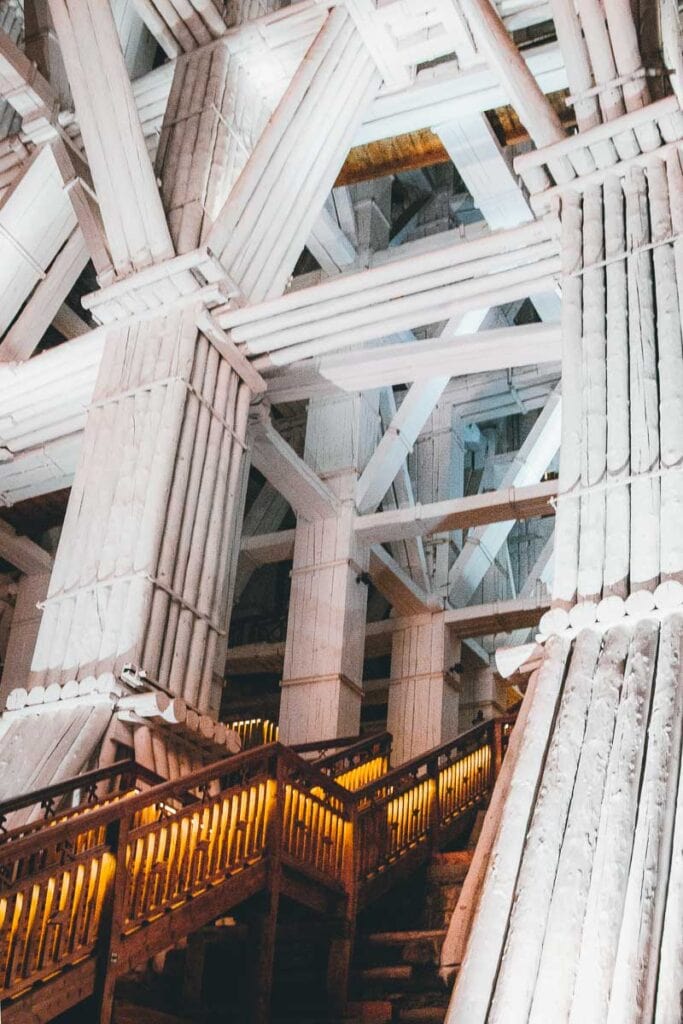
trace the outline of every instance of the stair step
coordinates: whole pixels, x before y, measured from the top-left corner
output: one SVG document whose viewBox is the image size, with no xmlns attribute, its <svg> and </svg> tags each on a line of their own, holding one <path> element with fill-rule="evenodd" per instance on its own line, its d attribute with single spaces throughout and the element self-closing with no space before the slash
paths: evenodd
<svg viewBox="0 0 683 1024">
<path fill-rule="evenodd" d="M 393 1011 L 391 1002 L 376 1000 L 365 1000 L 365 1001 L 349 1003 L 348 1010 L 354 1021 L 358 1021 L 361 1024 L 391 1024 Z"/>
<path fill-rule="evenodd" d="M 143 1021 L 149 1024 L 190 1024 L 190 1018 L 185 1017 L 181 1018 L 155 1009 L 141 1006 L 137 1004 L 116 1002 L 113 1017 L 114 1024 L 139 1024 Z"/>
<path fill-rule="evenodd" d="M 366 967 L 359 970 L 358 976 L 363 982 L 404 981 L 412 979 L 413 969 L 411 965 L 402 965 L 393 965 L 370 967 Z"/>
<path fill-rule="evenodd" d="M 362 941 L 375 945 L 402 945 L 413 942 L 426 941 L 444 941 L 446 934 L 446 929 L 432 929 L 430 930 L 415 930 L 375 933 L 366 935 L 362 937 Z"/>
<path fill-rule="evenodd" d="M 420 1007 L 418 1008 L 408 1008 L 399 1010 L 398 1017 L 398 1021 L 402 1024 L 443 1024 L 446 1011 L 446 1007 Z"/>
</svg>

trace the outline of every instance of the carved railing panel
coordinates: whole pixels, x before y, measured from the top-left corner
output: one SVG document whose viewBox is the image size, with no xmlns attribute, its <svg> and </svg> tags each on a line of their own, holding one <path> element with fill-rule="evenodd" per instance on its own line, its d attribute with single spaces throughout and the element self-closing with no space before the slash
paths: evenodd
<svg viewBox="0 0 683 1024">
<path fill-rule="evenodd" d="M 96 946 L 99 924 L 105 900 L 115 869 L 114 857 L 106 845 L 100 845 L 64 859 L 62 864 L 54 864 L 35 872 L 29 877 L 20 877 L 9 887 L 0 891 L 0 985 L 3 1000 L 11 998 L 49 975 L 90 955 Z"/>
</svg>

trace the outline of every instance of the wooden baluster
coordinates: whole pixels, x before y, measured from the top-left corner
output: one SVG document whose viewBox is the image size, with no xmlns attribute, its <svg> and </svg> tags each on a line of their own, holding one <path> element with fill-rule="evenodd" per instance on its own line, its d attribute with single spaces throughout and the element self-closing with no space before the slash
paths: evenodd
<svg viewBox="0 0 683 1024">
<path fill-rule="evenodd" d="M 354 800 L 345 805 L 350 818 L 349 827 L 345 832 L 344 854 L 342 864 L 342 877 L 345 893 L 334 920 L 328 960 L 327 977 L 327 990 L 329 1002 L 334 1012 L 343 1013 L 347 1001 L 349 977 L 355 934 L 355 927 L 358 907 L 360 875 L 361 839 L 358 808 Z"/>
<path fill-rule="evenodd" d="M 266 808 L 267 889 L 262 907 L 257 911 L 258 934 L 254 954 L 254 982 L 251 987 L 252 997 L 251 1017 L 253 1024 L 267 1024 L 270 1020 L 270 1009 L 276 933 L 282 875 L 283 818 L 284 805 L 286 766 L 282 752 L 277 753 L 274 766 L 275 783 L 271 797 Z"/>
<path fill-rule="evenodd" d="M 429 760 L 427 768 L 428 778 L 427 790 L 425 795 L 428 802 L 427 812 L 428 832 L 428 839 L 434 853 L 438 849 L 442 817 L 441 810 L 441 803 L 439 795 L 439 770 L 438 757 L 434 757 Z"/>
<path fill-rule="evenodd" d="M 490 788 L 492 790 L 501 768 L 503 756 L 502 730 L 503 728 L 501 720 L 496 719 L 493 724 L 493 732 L 491 754 L 491 783 Z"/>
<path fill-rule="evenodd" d="M 107 842 L 115 858 L 115 872 L 104 904 L 100 922 L 100 947 L 97 962 L 94 1005 L 100 1007 L 99 1024 L 111 1024 L 119 954 L 125 918 L 128 877 L 126 861 L 130 822 L 127 817 L 123 816 L 111 824 L 108 830 Z"/>
</svg>

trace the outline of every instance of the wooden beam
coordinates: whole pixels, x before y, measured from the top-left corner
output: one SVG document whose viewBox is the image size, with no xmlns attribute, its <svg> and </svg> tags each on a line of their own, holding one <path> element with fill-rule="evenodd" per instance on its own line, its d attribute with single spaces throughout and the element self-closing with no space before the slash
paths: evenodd
<svg viewBox="0 0 683 1024">
<path fill-rule="evenodd" d="M 443 600 L 436 596 L 425 592 L 382 546 L 377 544 L 372 546 L 370 553 L 369 574 L 375 586 L 389 602 L 398 615 L 408 616 L 443 609 Z"/>
<path fill-rule="evenodd" d="M 316 222 L 307 243 L 307 247 L 325 273 L 331 275 L 338 273 L 343 269 L 352 266 L 357 257 L 357 252 L 352 242 L 343 231 L 334 212 L 334 207 L 332 201 L 328 200 Z"/>
<path fill-rule="evenodd" d="M 56 114 L 56 97 L 51 87 L 26 55 L 4 30 L 0 30 L 0 96 L 6 99 L 22 118 L 22 127 L 27 132 L 31 129 L 50 133 L 54 132 L 49 123 L 52 116 Z"/>
<path fill-rule="evenodd" d="M 396 560 L 410 575 L 423 590 L 430 591 L 431 587 L 422 537 L 403 539 L 391 545 L 391 552 Z M 404 461 L 392 484 L 384 496 L 382 503 L 383 510 L 388 511 L 398 508 L 414 507 L 415 502 L 411 478 L 408 469 L 407 461 Z M 393 388 L 383 388 L 380 397 L 380 414 L 385 431 L 396 411 Z"/>
<path fill-rule="evenodd" d="M 235 343 L 244 343 L 249 355 L 256 356 L 255 365 L 261 370 L 336 351 L 395 332 L 414 328 L 527 296 L 533 290 L 551 290 L 560 267 L 556 240 L 550 238 L 546 224 L 532 223 L 507 231 L 491 233 L 463 243 L 458 232 L 446 232 L 436 238 L 396 247 L 370 269 L 341 275 L 314 286 L 292 291 L 282 297 L 241 308 L 226 308 L 215 314 L 223 330 L 230 330 Z"/>
<path fill-rule="evenodd" d="M 277 532 L 243 536 L 240 547 L 240 555 L 255 568 L 265 565 L 289 560 L 293 557 L 295 536 L 295 529 L 290 529 Z"/>
<path fill-rule="evenodd" d="M 50 324 L 58 314 L 66 296 L 71 290 L 88 261 L 89 255 L 81 230 L 77 228 L 68 239 L 50 266 L 44 278 L 39 282 L 30 298 L 0 344 L 0 362 L 18 362 L 30 358 Z"/>
<path fill-rule="evenodd" d="M 53 559 L 51 555 L 28 537 L 19 535 L 14 528 L 0 518 L 0 557 L 14 566 L 26 575 L 30 574 L 51 572 L 53 564 Z"/>
<path fill-rule="evenodd" d="M 93 329 L 83 318 L 64 302 L 60 306 L 54 315 L 52 322 L 52 326 L 63 335 L 66 340 L 71 340 L 77 337 L 90 333 Z"/>
<path fill-rule="evenodd" d="M 305 519 L 320 519 L 336 515 L 340 506 L 335 496 L 310 467 L 296 453 L 275 428 L 267 415 L 252 423 L 250 434 L 252 463 L 283 496 L 298 515 Z"/>
<path fill-rule="evenodd" d="M 536 626 L 540 618 L 550 607 L 550 596 L 543 598 L 520 598 L 477 606 L 447 610 L 445 614 L 446 623 L 453 636 L 463 639 L 499 633 L 506 633 L 524 627 Z"/>
<path fill-rule="evenodd" d="M 356 503 L 359 512 L 364 513 L 376 509 L 411 450 L 417 438 L 442 395 L 451 377 L 443 372 L 436 376 L 415 382 L 408 391 L 358 482 L 356 493 Z M 440 338 L 449 340 L 477 329 L 484 321 L 488 309 L 479 309 L 447 322 Z"/>
<path fill-rule="evenodd" d="M 426 536 L 433 533 L 446 532 L 514 519 L 524 519 L 554 514 L 554 506 L 550 503 L 557 494 L 558 480 L 550 480 L 538 484 L 504 488 L 495 491 L 387 512 L 380 512 L 360 517 L 356 520 L 356 533 L 363 539 L 371 543 L 388 542 L 411 536 Z"/>
<path fill-rule="evenodd" d="M 407 393 L 366 466 L 357 484 L 356 491 L 356 506 L 360 514 L 373 511 L 377 508 L 412 449 L 413 445 L 448 383 L 449 376 L 439 377 L 414 383 Z"/>
<path fill-rule="evenodd" d="M 111 254 L 117 273 L 125 274 L 154 262 L 168 258 L 174 254 L 169 231 L 141 127 L 110 4 L 95 0 L 50 0 L 50 7 L 73 95 L 81 131 L 99 202 Z"/>
</svg>

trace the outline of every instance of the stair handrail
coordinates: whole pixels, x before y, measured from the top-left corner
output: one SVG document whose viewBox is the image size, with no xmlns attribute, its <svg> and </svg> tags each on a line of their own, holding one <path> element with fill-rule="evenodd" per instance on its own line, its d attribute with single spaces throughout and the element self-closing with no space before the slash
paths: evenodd
<svg viewBox="0 0 683 1024">
<path fill-rule="evenodd" d="M 21 836 L 10 843 L 0 844 L 0 867 L 10 861 L 29 856 L 45 845 L 43 837 L 47 836 L 51 847 L 67 842 L 86 829 L 93 832 L 126 818 L 130 818 L 149 805 L 168 805 L 175 797 L 183 806 L 206 799 L 209 785 L 220 778 L 242 776 L 248 768 L 274 761 L 279 757 L 312 786 L 322 788 L 346 809 L 352 804 L 354 795 L 337 784 L 326 775 L 299 757 L 292 751 L 277 741 L 245 751 L 215 762 L 182 778 L 164 782 L 142 792 L 129 794 L 117 802 L 87 809 L 87 815 L 70 816 L 66 820 L 55 822 L 31 835 Z"/>
<path fill-rule="evenodd" d="M 359 742 L 359 736 L 355 733 L 354 735 L 341 737 L 335 737 L 323 740 L 316 740 L 290 745 L 289 749 L 293 750 L 300 755 L 310 753 L 319 753 L 320 757 L 314 761 L 308 763 L 315 763 L 329 756 L 335 757 L 337 751 L 341 752 L 355 743 Z"/>
<path fill-rule="evenodd" d="M 313 762 L 318 767 L 322 769 L 336 769 L 337 763 L 343 760 L 347 761 L 370 752 L 374 755 L 380 753 L 389 754 L 393 737 L 387 730 L 379 733 L 369 734 L 361 738 L 355 737 L 355 742 L 352 742 L 342 750 L 328 754 Z M 340 771 L 346 770 L 350 765 L 340 766 Z"/>
<path fill-rule="evenodd" d="M 109 766 L 89 771 L 77 776 L 73 776 L 54 784 L 0 802 L 0 844 L 12 836 L 12 831 L 6 828 L 7 819 L 10 814 L 33 807 L 39 806 L 43 812 L 42 819 L 31 823 L 39 828 L 45 820 L 53 821 L 61 814 L 55 807 L 60 799 L 83 790 L 83 798 L 80 802 L 65 809 L 64 813 L 71 813 L 85 806 L 96 804 L 100 798 L 97 791 L 100 784 L 113 782 L 118 776 L 120 790 L 132 788 L 138 780 L 154 786 L 164 780 L 154 772 L 131 759 L 116 762 Z"/>
<path fill-rule="evenodd" d="M 36 913 L 29 926 L 34 930 L 61 927 L 61 910 L 51 908 L 47 894 L 50 884 L 58 889 L 75 871 L 96 881 L 87 890 L 87 899 L 99 901 L 79 909 L 77 948 L 51 954 L 54 959 L 42 964 L 12 955 L 4 993 L 10 998 L 82 957 L 96 957 L 101 965 L 112 964 L 112 949 L 148 950 L 150 929 L 166 920 L 164 912 L 211 896 L 215 885 L 233 886 L 236 873 L 255 870 L 259 885 L 291 869 L 345 898 L 349 921 L 368 892 L 373 876 L 393 877 L 387 869 L 399 862 L 401 872 L 424 859 L 446 819 L 440 817 L 442 781 L 467 758 L 479 753 L 493 780 L 496 742 L 501 747 L 502 719 L 485 722 L 454 740 L 400 766 L 357 792 L 342 787 L 326 772 L 277 742 L 262 745 L 211 764 L 183 778 L 162 783 L 42 824 L 40 830 L 0 844 L 0 896 L 24 909 L 35 899 Z M 167 856 L 172 834 L 188 840 L 176 857 Z M 35 935 L 12 933 L 15 941 L 35 943 Z M 474 793 L 473 807 L 482 801 L 481 786 Z"/>
<path fill-rule="evenodd" d="M 428 770 L 429 766 L 443 757 L 450 756 L 455 749 L 464 746 L 469 746 L 472 742 L 483 738 L 494 731 L 495 723 L 504 721 L 507 716 L 500 716 L 480 723 L 450 741 L 430 749 L 391 769 L 378 780 L 371 782 L 361 789 L 356 790 L 354 794 L 359 801 L 371 800 L 374 792 L 384 790 L 394 782 L 400 782 L 404 776 L 413 776 L 421 769 Z M 469 748 L 465 753 L 470 753 Z"/>
<path fill-rule="evenodd" d="M 418 857 L 423 849 L 436 849 L 442 834 L 468 810 L 482 804 L 492 790 L 502 759 L 505 718 L 501 717 L 477 725 L 453 740 L 415 757 L 356 791 L 356 841 L 358 849 L 356 884 L 361 890 L 394 864 Z"/>
</svg>

